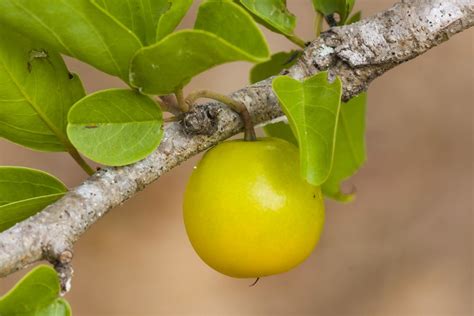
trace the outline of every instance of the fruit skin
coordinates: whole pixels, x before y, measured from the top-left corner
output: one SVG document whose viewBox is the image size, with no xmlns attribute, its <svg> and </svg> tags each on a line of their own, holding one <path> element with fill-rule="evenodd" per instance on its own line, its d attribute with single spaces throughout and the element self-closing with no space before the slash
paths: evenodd
<svg viewBox="0 0 474 316">
<path fill-rule="evenodd" d="M 324 204 L 320 188 L 310 185 L 300 177 L 298 149 L 292 144 L 280 139 L 272 138 L 265 138 L 255 141 L 231 141 L 222 143 L 207 152 L 194 170 L 187 187 L 184 199 L 184 221 L 188 236 L 195 250 L 204 262 L 216 270 L 229 276 L 241 278 L 266 276 L 287 271 L 304 261 L 311 253 L 319 239 L 324 221 Z"/>
</svg>

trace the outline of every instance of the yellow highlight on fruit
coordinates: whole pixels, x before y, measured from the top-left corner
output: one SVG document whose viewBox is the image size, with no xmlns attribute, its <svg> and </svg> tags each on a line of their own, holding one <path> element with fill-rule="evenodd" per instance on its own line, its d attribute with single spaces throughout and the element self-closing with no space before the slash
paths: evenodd
<svg viewBox="0 0 474 316">
<path fill-rule="evenodd" d="M 231 141 L 220 144 L 207 152 L 194 170 L 187 187 L 184 200 L 184 222 L 188 236 L 196 252 L 209 266 L 226 275 L 239 278 L 262 277 L 287 271 L 304 261 L 311 253 L 319 239 L 324 221 L 324 204 L 320 188 L 310 185 L 300 177 L 298 149 L 286 141 L 274 138 L 263 138 L 256 141 Z"/>
</svg>

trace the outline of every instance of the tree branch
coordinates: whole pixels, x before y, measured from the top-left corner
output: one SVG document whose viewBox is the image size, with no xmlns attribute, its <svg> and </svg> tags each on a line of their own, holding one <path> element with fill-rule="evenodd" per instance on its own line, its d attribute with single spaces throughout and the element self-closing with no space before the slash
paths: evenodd
<svg viewBox="0 0 474 316">
<path fill-rule="evenodd" d="M 102 169 L 67 194 L 61 199 L 36 215 L 0 234 L 0 276 L 5 276 L 34 262 L 45 259 L 60 266 L 64 258 L 71 259 L 73 243 L 93 224 L 111 209 L 121 204 L 165 173 L 187 159 L 229 137 L 242 131 L 243 125 L 237 114 L 219 103 L 209 103 L 197 107 L 181 121 L 166 125 L 164 138 L 158 149 L 147 158 L 130 166 Z M 474 25 L 474 8 L 471 0 L 405 0 L 388 10 L 353 25 L 333 28 L 311 43 L 295 66 L 284 72 L 299 80 L 327 69 L 332 77 L 339 76 L 343 83 L 343 99 L 347 100 L 365 90 L 372 80 L 399 64 L 416 57 L 448 39 L 453 35 Z M 283 115 L 271 87 L 271 78 L 235 92 L 231 97 L 247 106 L 255 124 L 271 121 Z"/>
</svg>

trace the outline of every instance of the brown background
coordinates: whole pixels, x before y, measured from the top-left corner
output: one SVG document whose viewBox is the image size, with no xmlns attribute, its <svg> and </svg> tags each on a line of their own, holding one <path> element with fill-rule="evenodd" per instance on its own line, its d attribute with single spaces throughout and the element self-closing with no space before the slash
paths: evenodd
<svg viewBox="0 0 474 316">
<path fill-rule="evenodd" d="M 253 280 L 232 279 L 216 273 L 199 260 L 187 240 L 181 217 L 181 199 L 186 181 L 197 159 L 192 159 L 163 177 L 123 206 L 116 209 L 93 227 L 77 244 L 74 261 L 75 275 L 72 291 L 68 296 L 76 316 L 122 315 L 362 315 L 473 315 L 472 232 L 473 186 L 472 169 L 473 32 L 467 31 L 416 60 L 395 69 L 373 83 L 370 90 L 367 135 L 369 161 L 351 182 L 358 187 L 358 199 L 348 206 L 327 202 L 327 221 L 320 245 L 309 259 L 299 267 L 285 274 L 266 278 L 253 288 L 247 287 Z M 48 154 L 34 152 L 0 140 L 0 164 L 27 166 L 46 170 L 58 176 L 70 186 L 78 185 L 84 178 L 82 171 L 65 154 Z M 249 63 L 235 63 L 214 69 L 195 79 L 189 89 L 207 88 L 226 93 L 245 85 L 248 77 Z M 88 91 L 123 85 L 118 81 L 75 61 L 69 60 L 70 68 L 80 74 Z M 309 40 L 312 35 L 313 15 L 310 1 L 290 1 L 291 10 L 299 16 L 298 34 Z M 367 16 L 390 6 L 393 1 L 359 1 L 357 5 Z M 283 38 L 267 32 L 272 51 L 287 50 L 293 46 Z M 0 290 L 3 294 L 24 272 L 0 280 Z M 190 27 L 195 16 L 193 12 L 184 22 L 182 27 Z"/>
</svg>

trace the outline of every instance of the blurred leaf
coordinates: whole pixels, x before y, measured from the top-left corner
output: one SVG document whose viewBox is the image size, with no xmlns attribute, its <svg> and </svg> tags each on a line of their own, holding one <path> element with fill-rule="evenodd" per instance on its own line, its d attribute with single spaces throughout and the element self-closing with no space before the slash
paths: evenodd
<svg viewBox="0 0 474 316">
<path fill-rule="evenodd" d="M 354 194 L 345 194 L 341 192 L 340 187 L 341 182 L 354 174 L 363 164 L 366 160 L 365 135 L 365 118 L 367 98 L 367 94 L 363 93 L 358 96 L 353 98 L 348 102 L 341 105 L 338 125 L 333 167 L 330 176 L 322 186 L 322 190 L 325 195 L 340 201 L 347 202 L 353 199 Z"/>
<path fill-rule="evenodd" d="M 263 80 L 280 73 L 283 69 L 291 67 L 298 59 L 301 54 L 301 51 L 292 51 L 290 52 L 280 52 L 273 55 L 270 60 L 256 65 L 251 69 L 250 80 L 253 83 Z M 297 140 L 293 134 L 289 125 L 284 122 L 280 122 L 276 123 L 272 123 L 268 124 L 263 127 L 264 132 L 268 136 L 284 139 L 298 146 Z"/>
<path fill-rule="evenodd" d="M 6 205 L 0 206 L 0 232 L 8 229 L 18 223 L 23 221 L 41 211 L 49 205 L 60 199 L 66 193 L 55 193 L 57 194 L 52 194 L 10 203 Z"/>
<path fill-rule="evenodd" d="M 267 136 L 283 139 L 297 146 L 298 146 L 298 142 L 293 133 L 290 126 L 287 123 L 283 122 L 277 122 L 279 123 L 274 123 L 265 125 L 263 128 Z"/>
<path fill-rule="evenodd" d="M 253 59 L 259 61 L 269 59 L 269 50 L 264 36 L 249 14 L 241 7 L 231 2 L 219 1 L 205 1 L 200 5 L 194 28 L 198 30 L 206 31 L 216 35 L 247 54 Z"/>
<path fill-rule="evenodd" d="M 70 306 L 64 299 L 58 298 L 60 291 L 60 286 L 58 277 L 56 271 L 52 268 L 46 265 L 42 265 L 35 268 L 20 280 L 7 294 L 0 298 L 0 315 L 5 316 L 71 316 Z"/>
<path fill-rule="evenodd" d="M 42 210 L 45 207 L 63 196 L 67 190 L 66 186 L 58 179 L 42 171 L 26 168 L 0 166 L 0 232 L 7 229 Z"/>
<path fill-rule="evenodd" d="M 326 16 L 334 13 L 338 13 L 340 17 L 339 25 L 343 25 L 351 12 L 355 2 L 355 0 L 312 0 L 314 8 L 321 13 Z"/>
<path fill-rule="evenodd" d="M 363 165 L 366 160 L 365 133 L 365 118 L 367 99 L 367 93 L 362 93 L 341 106 L 338 123 L 335 149 L 333 165 L 331 172 L 327 180 L 322 184 L 322 190 L 325 195 L 341 202 L 350 202 L 354 197 L 355 193 L 345 194 L 340 189 L 341 182 L 349 178 Z M 269 136 L 284 139 L 298 146 L 297 141 L 289 125 L 283 122 L 265 125 L 264 132 Z"/>
<path fill-rule="evenodd" d="M 163 123 L 161 111 L 156 103 L 147 96 L 131 90 L 112 89 L 102 91 L 89 95 L 76 103 L 71 109 L 68 116 L 69 124 L 67 130 L 71 141 L 79 151 L 89 158 L 102 164 L 113 166 L 127 165 L 144 158 L 157 148 L 163 135 L 162 125 Z"/>
<path fill-rule="evenodd" d="M 296 17 L 290 12 L 288 10 L 286 6 L 286 0 L 240 0 L 243 6 L 258 18 L 256 22 L 260 22 L 259 18 L 264 22 L 263 25 L 268 27 L 273 31 L 290 36 L 292 35 L 296 24 Z"/>
<path fill-rule="evenodd" d="M 345 23 L 347 25 L 349 25 L 357 22 L 361 20 L 362 14 L 362 12 L 360 11 L 358 11 L 349 18 L 347 20 Z"/>
<path fill-rule="evenodd" d="M 300 148 L 301 170 L 302 175 L 311 185 L 320 185 L 325 182 L 330 173 L 333 162 L 337 125 L 342 93 L 341 81 L 337 78 L 333 83 L 328 82 L 327 72 L 321 72 L 301 82 L 286 76 L 276 77 L 273 81 L 273 89 L 276 94 L 289 121 L 292 130 L 296 136 Z"/>
<path fill-rule="evenodd" d="M 168 0 L 169 4 L 168 11 L 164 12 L 159 21 L 156 32 L 156 42 L 162 39 L 166 36 L 172 33 L 179 24 L 189 9 L 192 4 L 193 0 Z"/>
<path fill-rule="evenodd" d="M 152 46 L 143 48 L 137 53 L 132 62 L 131 83 L 145 93 L 156 94 L 166 94 L 174 92 L 186 84 L 196 75 L 215 66 L 228 62 L 240 60 L 259 62 L 266 60 L 269 54 L 267 45 L 261 32 L 246 11 L 232 2 L 222 1 L 206 1 L 200 5 L 194 30 L 185 30 L 174 33 Z"/>
<path fill-rule="evenodd" d="M 70 316 L 72 315 L 71 310 L 71 308 L 69 304 L 65 299 L 61 298 L 57 298 L 55 301 L 46 308 L 36 312 L 33 316 Z"/>
<path fill-rule="evenodd" d="M 144 45 L 149 45 L 156 42 L 156 33 L 158 22 L 162 16 L 169 8 L 171 4 L 169 0 L 93 0 L 93 2 L 102 8 L 119 21 L 136 35 Z"/>
<path fill-rule="evenodd" d="M 66 192 L 68 190 L 61 181 L 45 172 L 33 169 L 21 167 L 0 166 L 0 206 L 4 206 L 11 203 L 41 196 Z"/>
<path fill-rule="evenodd" d="M 80 79 L 76 76 L 69 73 L 60 55 L 40 44 L 2 27 L 0 33 L 0 136 L 14 142 L 33 149 L 47 151 L 65 151 L 72 146 L 69 142 L 66 135 L 67 115 L 68 110 L 74 103 L 85 95 Z M 0 2 L 1 7 L 4 2 Z"/>
<path fill-rule="evenodd" d="M 293 66 L 296 62 L 301 54 L 301 51 L 292 51 L 290 52 L 282 52 L 274 54 L 269 61 L 268 61 L 255 65 L 250 72 L 250 83 L 258 82 L 280 73 L 284 69 Z M 283 122 L 279 122 L 277 123 L 271 123 L 264 126 L 263 129 L 266 135 L 283 139 L 298 146 L 298 142 L 293 134 L 289 125 Z"/>
<path fill-rule="evenodd" d="M 45 0 L 1 0 L 0 5 L 0 23 L 25 35 L 45 43 L 50 47 L 63 53 L 81 60 L 92 65 L 97 68 L 110 74 L 118 76 L 126 81 L 129 77 L 129 66 L 131 58 L 141 46 L 139 39 L 131 32 L 114 18 L 110 17 L 108 13 L 94 4 L 89 0 L 76 0 L 72 1 L 56 0 L 49 0 L 46 5 Z"/>
<path fill-rule="evenodd" d="M 255 83 L 261 81 L 270 77 L 279 74 L 283 70 L 290 67 L 295 64 L 301 54 L 301 51 L 292 51 L 290 52 L 280 52 L 272 55 L 270 60 L 257 64 L 251 69 L 250 76 L 250 82 Z"/>
</svg>

